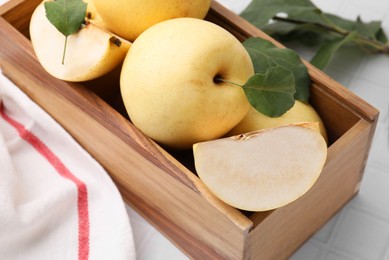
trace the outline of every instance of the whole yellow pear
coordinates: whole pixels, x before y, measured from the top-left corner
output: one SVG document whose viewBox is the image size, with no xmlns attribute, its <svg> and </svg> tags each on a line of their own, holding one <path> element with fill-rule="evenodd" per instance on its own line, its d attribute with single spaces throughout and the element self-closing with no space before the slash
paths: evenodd
<svg viewBox="0 0 389 260">
<path fill-rule="evenodd" d="M 162 21 L 174 18 L 183 17 L 204 18 L 206 15 L 210 7 L 211 0 L 127 0 L 112 0 L 108 1 L 104 0 L 93 0 L 97 10 L 106 25 L 116 34 L 131 41 L 135 40 L 141 33 L 151 26 Z"/>
<path fill-rule="evenodd" d="M 271 128 L 276 127 L 303 122 L 318 122 L 321 135 L 327 140 L 327 135 L 326 130 L 324 124 L 322 120 L 317 112 L 310 104 L 296 100 L 294 106 L 281 116 L 272 118 L 265 115 L 258 111 L 252 107 L 243 120 L 234 127 L 228 134 L 230 136 L 259 130 L 267 128 Z"/>
<path fill-rule="evenodd" d="M 243 85 L 254 72 L 251 60 L 243 45 L 230 33 L 218 25 L 204 20 L 192 18 L 176 18 L 159 23 L 153 26 L 140 35 L 134 42 L 123 63 L 120 82 L 122 98 L 131 121 L 145 134 L 160 143 L 173 148 L 189 148 L 195 143 L 220 137 L 225 134 L 241 121 L 249 110 L 250 106 L 242 87 L 214 79 L 220 78 Z"/>
</svg>

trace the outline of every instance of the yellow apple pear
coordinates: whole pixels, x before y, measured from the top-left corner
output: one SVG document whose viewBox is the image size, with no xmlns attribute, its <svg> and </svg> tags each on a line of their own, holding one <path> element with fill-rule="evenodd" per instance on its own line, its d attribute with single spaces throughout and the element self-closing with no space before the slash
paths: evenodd
<svg viewBox="0 0 389 260">
<path fill-rule="evenodd" d="M 100 15 L 97 11 L 93 0 L 83 0 L 86 4 L 87 2 L 87 11 L 86 9 L 87 14 L 86 15 L 88 20 L 95 25 L 105 30 L 109 30 L 107 25 L 104 22 Z"/>
<path fill-rule="evenodd" d="M 255 109 L 256 108 L 251 107 L 244 119 L 240 122 L 227 134 L 228 136 L 237 135 L 258 130 L 263 129 L 292 124 L 303 122 L 319 122 L 319 130 L 323 137 L 327 140 L 327 133 L 323 122 L 321 118 L 315 109 L 308 103 L 296 100 L 294 106 L 281 116 L 279 117 L 270 117 L 263 114 Z"/>
<path fill-rule="evenodd" d="M 94 79 L 106 74 L 122 62 L 130 46 L 129 42 L 119 38 L 92 23 L 87 24 L 75 34 L 68 36 L 64 63 L 62 63 L 63 49 L 65 38 L 50 22 L 45 15 L 44 1 L 33 12 L 30 23 L 30 36 L 34 51 L 39 61 L 46 71 L 55 77 L 63 80 L 76 82 Z"/>
<path fill-rule="evenodd" d="M 199 18 L 201 19 L 205 17 L 210 7 L 211 0 L 146 0 L 112 0 L 108 1 L 104 0 L 94 0 L 94 3 L 98 12 L 101 16 L 103 20 L 113 32 L 126 39 L 133 41 L 145 30 L 155 24 L 165 20 L 181 17 L 188 17 Z"/>
<path fill-rule="evenodd" d="M 145 134 L 163 145 L 174 148 L 190 148 L 194 143 L 220 137 L 224 135 L 243 119 L 250 107 L 242 87 L 217 80 L 221 78 L 242 85 L 254 74 L 252 62 L 247 52 L 241 43 L 230 33 L 218 25 L 201 19 L 191 18 L 176 18 L 159 23 L 153 26 L 140 35 L 134 42 L 123 63 L 120 82 L 122 98 L 131 121 Z"/>
</svg>

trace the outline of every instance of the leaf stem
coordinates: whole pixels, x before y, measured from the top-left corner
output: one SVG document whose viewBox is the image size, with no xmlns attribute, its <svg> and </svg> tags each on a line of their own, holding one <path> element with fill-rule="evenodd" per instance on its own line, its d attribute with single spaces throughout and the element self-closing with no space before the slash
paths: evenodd
<svg viewBox="0 0 389 260">
<path fill-rule="evenodd" d="M 375 49 L 377 52 L 382 53 L 389 54 L 389 43 L 384 44 L 380 42 L 376 41 L 375 41 L 361 37 L 358 37 L 354 40 L 357 44 L 362 45 L 366 45 L 371 47 Z"/>
<path fill-rule="evenodd" d="M 321 23 L 313 22 L 309 22 L 301 20 L 291 18 L 287 18 L 278 16 L 275 16 L 271 19 L 278 21 L 291 23 L 298 24 L 311 24 L 318 27 L 322 28 L 326 30 L 341 34 L 345 34 L 345 32 L 344 31 L 340 31 L 335 28 Z"/>
<path fill-rule="evenodd" d="M 328 28 L 332 28 L 334 32 L 344 35 L 348 35 L 350 32 L 341 28 L 334 23 L 334 22 L 327 18 L 328 17 L 321 12 L 320 13 L 320 18 L 326 23 Z M 320 24 L 319 22 L 318 24 Z"/>
<path fill-rule="evenodd" d="M 63 49 L 62 64 L 64 65 L 65 56 L 67 47 L 67 42 L 68 36 L 65 36 L 64 48 Z"/>
</svg>

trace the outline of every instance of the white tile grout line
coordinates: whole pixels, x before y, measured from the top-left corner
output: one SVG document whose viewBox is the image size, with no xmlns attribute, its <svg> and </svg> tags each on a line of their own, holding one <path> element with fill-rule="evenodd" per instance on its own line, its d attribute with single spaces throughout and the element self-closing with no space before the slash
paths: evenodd
<svg viewBox="0 0 389 260">
<path fill-rule="evenodd" d="M 344 257 L 351 260 L 361 260 L 353 256 L 335 248 L 332 246 L 326 243 L 324 243 L 313 239 L 309 242 L 311 243 L 318 247 L 319 249 L 320 250 L 318 259 L 315 260 L 326 260 L 329 258 L 326 258 L 329 253 L 335 253 Z"/>
<path fill-rule="evenodd" d="M 353 211 L 358 211 L 371 217 L 389 224 L 389 218 L 385 214 L 381 214 L 363 207 L 358 206 L 358 204 L 349 202 L 336 214 L 339 214 L 332 228 L 331 229 L 330 234 L 327 241 L 320 241 L 314 237 L 311 238 L 310 241 L 311 242 L 323 249 L 327 252 L 333 252 L 342 255 L 351 259 L 355 259 L 357 260 L 356 256 L 353 256 L 334 247 L 334 241 L 336 238 L 336 230 L 341 226 L 344 221 L 347 221 L 347 214 L 350 209 L 355 210 Z M 389 239 L 386 243 L 386 249 L 381 255 L 381 257 L 389 257 Z M 323 251 L 320 255 L 319 259 L 324 259 L 328 253 L 323 253 Z M 375 168 L 378 166 L 373 165 L 368 166 Z M 381 259 L 376 259 L 379 260 Z"/>
<path fill-rule="evenodd" d="M 387 219 L 383 220 L 382 218 L 374 218 L 376 217 L 371 214 L 371 212 L 361 211 L 360 208 L 356 209 L 353 207 L 349 206 L 341 213 L 345 215 L 345 216 L 348 215 L 351 210 L 355 213 L 359 212 L 366 216 L 367 216 L 373 220 L 376 219 L 385 223 L 385 224 L 389 224 L 389 222 Z M 349 253 L 340 248 L 336 248 L 334 240 L 336 239 L 336 232 L 334 231 L 332 235 L 332 241 L 330 241 L 328 245 L 331 250 L 337 252 L 342 252 L 342 254 L 349 256 L 356 259 L 364 259 L 359 256 L 351 253 Z M 387 241 L 384 241 L 385 246 L 384 247 L 385 249 L 380 252 L 378 252 L 379 256 L 376 257 L 378 258 L 369 258 L 369 260 L 382 260 L 383 258 L 386 254 L 388 250 L 389 242 L 389 240 L 385 240 Z M 347 221 L 347 217 L 343 217 L 343 218 L 339 223 L 338 225 L 341 225 L 343 221 Z"/>
<path fill-rule="evenodd" d="M 380 163 L 382 161 L 374 161 L 370 160 L 373 158 L 368 158 L 368 163 L 367 163 L 365 171 L 366 171 L 367 168 L 374 167 L 378 170 L 379 170 L 386 174 L 389 174 L 389 168 L 387 168 Z M 388 133 L 386 137 L 387 137 L 387 141 L 383 144 L 386 145 L 387 145 L 389 149 L 389 103 L 388 105 L 388 113 L 386 116 L 386 117 L 382 123 L 381 121 L 380 131 L 387 131 Z M 374 147 L 372 146 L 369 153 L 371 154 L 372 150 L 373 152 Z M 386 160 L 389 160 L 389 154 L 386 154 L 387 157 Z M 375 134 L 377 134 L 377 129 Z"/>
<path fill-rule="evenodd" d="M 348 206 L 347 210 L 351 209 L 361 212 L 378 220 L 385 222 L 389 224 L 389 216 L 384 214 L 385 213 L 378 213 L 374 211 L 374 212 L 370 209 L 365 208 L 367 207 L 361 207 L 356 203 L 350 203 L 346 205 Z M 389 241 L 388 242 L 389 244 Z"/>
<path fill-rule="evenodd" d="M 334 253 L 341 257 L 341 259 L 339 260 L 363 260 L 365 259 L 356 258 L 353 256 L 341 251 L 337 250 L 333 248 L 330 248 L 321 254 L 319 259 L 317 260 L 338 260 L 334 258 L 330 258 L 327 256 L 331 253 Z M 314 259 L 309 259 L 312 260 Z"/>
<path fill-rule="evenodd" d="M 389 260 L 389 243 L 387 243 L 386 249 L 383 255 L 383 259 Z"/>
<path fill-rule="evenodd" d="M 386 168 L 380 164 L 375 162 L 371 162 L 371 163 L 367 165 L 367 167 L 372 168 L 376 168 L 376 169 L 381 171 L 385 174 L 389 174 L 389 169 Z"/>
<path fill-rule="evenodd" d="M 347 205 L 349 205 L 350 204 L 346 204 L 337 214 L 339 214 L 339 215 L 336 220 L 330 232 L 330 234 L 325 244 L 326 246 L 330 248 L 334 239 L 335 233 L 336 233 L 335 231 L 341 224 L 341 223 L 345 218 L 345 212 L 348 210 Z M 316 242 L 320 243 L 319 241 Z M 315 240 L 314 237 L 313 240 Z"/>
<path fill-rule="evenodd" d="M 385 112 L 387 112 L 386 117 L 385 119 L 384 117 L 384 127 L 388 127 L 385 129 L 384 128 L 384 132 L 386 130 L 388 131 L 388 135 L 387 138 L 388 136 L 388 141 L 386 145 L 389 146 L 389 103 L 388 106 L 388 111 Z M 388 159 L 389 161 L 389 158 Z"/>
</svg>

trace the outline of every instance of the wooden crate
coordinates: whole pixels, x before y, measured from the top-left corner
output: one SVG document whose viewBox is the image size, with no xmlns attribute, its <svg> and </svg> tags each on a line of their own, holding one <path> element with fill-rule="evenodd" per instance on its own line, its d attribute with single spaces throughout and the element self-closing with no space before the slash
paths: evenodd
<svg viewBox="0 0 389 260">
<path fill-rule="evenodd" d="M 297 201 L 275 210 L 266 212 L 242 212 L 225 204 L 212 195 L 194 173 L 192 152 L 169 153 L 138 131 L 130 122 L 123 108 L 118 86 L 118 70 L 103 78 L 82 85 L 60 81 L 47 74 L 36 60 L 28 36 L 29 20 L 32 12 L 41 0 L 12 0 L 0 8 L 0 67 L 9 78 L 62 125 L 87 151 L 103 165 L 117 185 L 126 201 L 189 256 L 196 259 L 220 258 L 225 259 L 283 259 L 288 257 L 305 241 L 322 226 L 358 192 L 368 154 L 378 117 L 378 111 L 342 86 L 307 63 L 312 80 L 311 102 L 325 122 L 329 136 L 328 158 L 321 176 L 312 189 Z M 257 36 L 269 39 L 281 47 L 281 45 L 253 26 L 213 1 L 212 7 L 206 19 L 221 25 L 242 40 L 250 36 Z"/>
</svg>

